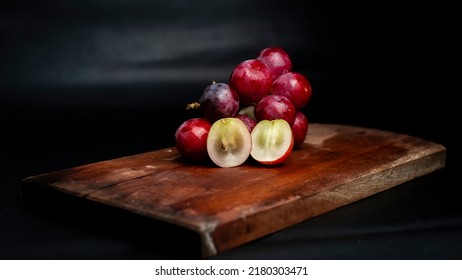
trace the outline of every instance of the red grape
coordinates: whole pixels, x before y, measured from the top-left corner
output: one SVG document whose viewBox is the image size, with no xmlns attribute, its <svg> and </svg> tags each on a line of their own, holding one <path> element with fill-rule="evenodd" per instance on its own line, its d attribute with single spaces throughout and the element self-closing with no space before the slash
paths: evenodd
<svg viewBox="0 0 462 280">
<path fill-rule="evenodd" d="M 266 120 L 284 119 L 288 122 L 291 127 L 294 122 L 296 117 L 296 110 L 294 106 L 290 100 L 284 96 L 280 95 L 270 95 L 263 97 L 261 101 L 256 105 L 255 110 L 255 116 L 257 121 Z"/>
<path fill-rule="evenodd" d="M 312 94 L 312 90 L 311 85 L 307 78 L 303 75 L 299 73 L 291 72 L 283 74 L 276 79 L 272 85 L 271 94 L 276 95 L 281 95 L 286 97 L 290 99 L 295 106 L 297 110 L 301 109 L 307 104 L 310 99 Z"/>
<path fill-rule="evenodd" d="M 241 105 L 245 106 L 255 104 L 259 102 L 261 98 L 269 94 L 273 82 L 271 69 L 264 63 L 255 59 L 251 59 L 239 63 L 233 70 L 230 79 L 230 85 L 238 92 Z"/>
<path fill-rule="evenodd" d="M 280 76 L 280 75 L 291 71 L 292 65 L 291 59 L 285 50 L 281 48 L 277 47 L 270 47 L 262 50 L 257 58 L 257 59 L 261 61 L 269 66 L 272 72 L 273 81 Z"/>
<path fill-rule="evenodd" d="M 292 131 L 294 138 L 294 149 L 298 149 L 304 141 L 306 137 L 308 129 L 308 121 L 305 115 L 300 111 L 298 111 L 296 115 L 296 118 L 293 125 L 292 126 Z"/>
<path fill-rule="evenodd" d="M 207 138 L 211 127 L 211 123 L 204 118 L 194 118 L 186 121 L 181 124 L 176 131 L 175 135 L 176 145 L 177 149 L 184 158 L 195 161 L 202 161 L 208 158 L 207 147 Z"/>
<path fill-rule="evenodd" d="M 257 123 L 256 120 L 247 115 L 241 114 L 237 114 L 239 115 L 234 116 L 244 122 L 250 133 L 253 129 L 255 127 Z"/>
</svg>

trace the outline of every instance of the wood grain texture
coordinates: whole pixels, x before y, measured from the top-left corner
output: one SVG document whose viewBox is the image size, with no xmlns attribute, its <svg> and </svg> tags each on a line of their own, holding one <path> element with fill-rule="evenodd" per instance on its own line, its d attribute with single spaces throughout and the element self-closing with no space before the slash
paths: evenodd
<svg viewBox="0 0 462 280">
<path fill-rule="evenodd" d="M 274 167 L 262 166 L 250 160 L 242 166 L 231 168 L 221 168 L 208 164 L 201 165 L 185 162 L 174 147 L 86 165 L 25 178 L 23 183 L 45 186 L 77 196 L 178 225 L 199 233 L 202 241 L 202 253 L 205 257 L 230 249 L 268 234 L 285 228 L 307 219 L 380 192 L 441 168 L 445 165 L 446 148 L 441 145 L 413 137 L 379 130 L 348 126 L 323 124 L 311 124 L 305 142 L 299 150 L 293 152 L 287 161 L 282 165 Z"/>
</svg>

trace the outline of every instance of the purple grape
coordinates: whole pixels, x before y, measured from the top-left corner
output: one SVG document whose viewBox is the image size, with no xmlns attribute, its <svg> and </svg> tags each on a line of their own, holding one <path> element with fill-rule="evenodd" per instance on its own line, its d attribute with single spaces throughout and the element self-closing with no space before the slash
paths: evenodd
<svg viewBox="0 0 462 280">
<path fill-rule="evenodd" d="M 229 117 L 233 117 L 237 112 L 239 108 L 239 97 L 236 91 L 226 83 L 215 83 L 215 82 L 205 88 L 202 95 L 199 100 L 201 110 L 203 117 L 210 121 L 212 123 L 219 119 Z"/>
</svg>

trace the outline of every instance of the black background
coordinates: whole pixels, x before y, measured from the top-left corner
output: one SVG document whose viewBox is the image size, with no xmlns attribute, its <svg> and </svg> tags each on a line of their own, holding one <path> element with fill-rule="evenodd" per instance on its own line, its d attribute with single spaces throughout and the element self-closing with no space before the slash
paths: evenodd
<svg viewBox="0 0 462 280">
<path fill-rule="evenodd" d="M 190 258 L 181 234 L 165 236 L 160 231 L 177 232 L 166 225 L 154 225 L 146 220 L 133 223 L 131 217 L 120 223 L 118 213 L 108 213 L 82 205 L 78 202 L 56 203 L 51 196 L 37 194 L 34 200 L 43 199 L 42 205 L 30 205 L 23 192 L 20 181 L 24 177 L 98 161 L 173 146 L 175 129 L 193 113 L 184 111 L 185 104 L 197 100 L 204 88 L 212 81 L 227 82 L 233 67 L 243 60 L 256 57 L 261 49 L 270 46 L 282 46 L 292 57 L 294 71 L 305 74 L 312 83 L 313 98 L 304 110 L 311 122 L 347 124 L 382 129 L 412 135 L 442 144 L 448 149 L 446 168 L 370 198 L 313 219 L 218 256 L 218 258 L 381 259 L 435 259 L 462 258 L 462 207 L 459 202 L 460 184 L 450 179 L 457 158 L 454 132 L 458 127 L 455 101 L 451 100 L 460 90 L 456 85 L 458 75 L 453 8 L 442 4 L 408 4 L 381 1 L 372 3 L 317 1 L 101 1 L 51 1 L 14 1 L 3 3 L 0 12 L 0 173 L 0 259 L 93 259 Z"/>
</svg>

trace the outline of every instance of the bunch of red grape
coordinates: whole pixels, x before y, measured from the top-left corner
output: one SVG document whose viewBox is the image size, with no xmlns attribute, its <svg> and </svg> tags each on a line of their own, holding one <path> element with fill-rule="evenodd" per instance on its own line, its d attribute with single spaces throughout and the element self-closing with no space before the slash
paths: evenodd
<svg viewBox="0 0 462 280">
<path fill-rule="evenodd" d="M 188 105 L 188 108 L 199 108 L 203 117 L 190 119 L 181 124 L 175 133 L 176 147 L 184 158 L 195 161 L 204 161 L 210 159 L 217 165 L 221 167 L 234 167 L 242 164 L 250 157 L 263 164 L 270 165 L 280 164 L 285 161 L 294 149 L 298 149 L 304 141 L 308 130 L 308 120 L 301 110 L 310 100 L 312 93 L 310 81 L 304 75 L 292 71 L 292 63 L 290 57 L 284 49 L 277 47 L 264 48 L 255 59 L 246 60 L 238 64 L 231 73 L 229 83 L 213 83 L 207 86 L 200 97 L 198 102 Z"/>
</svg>

